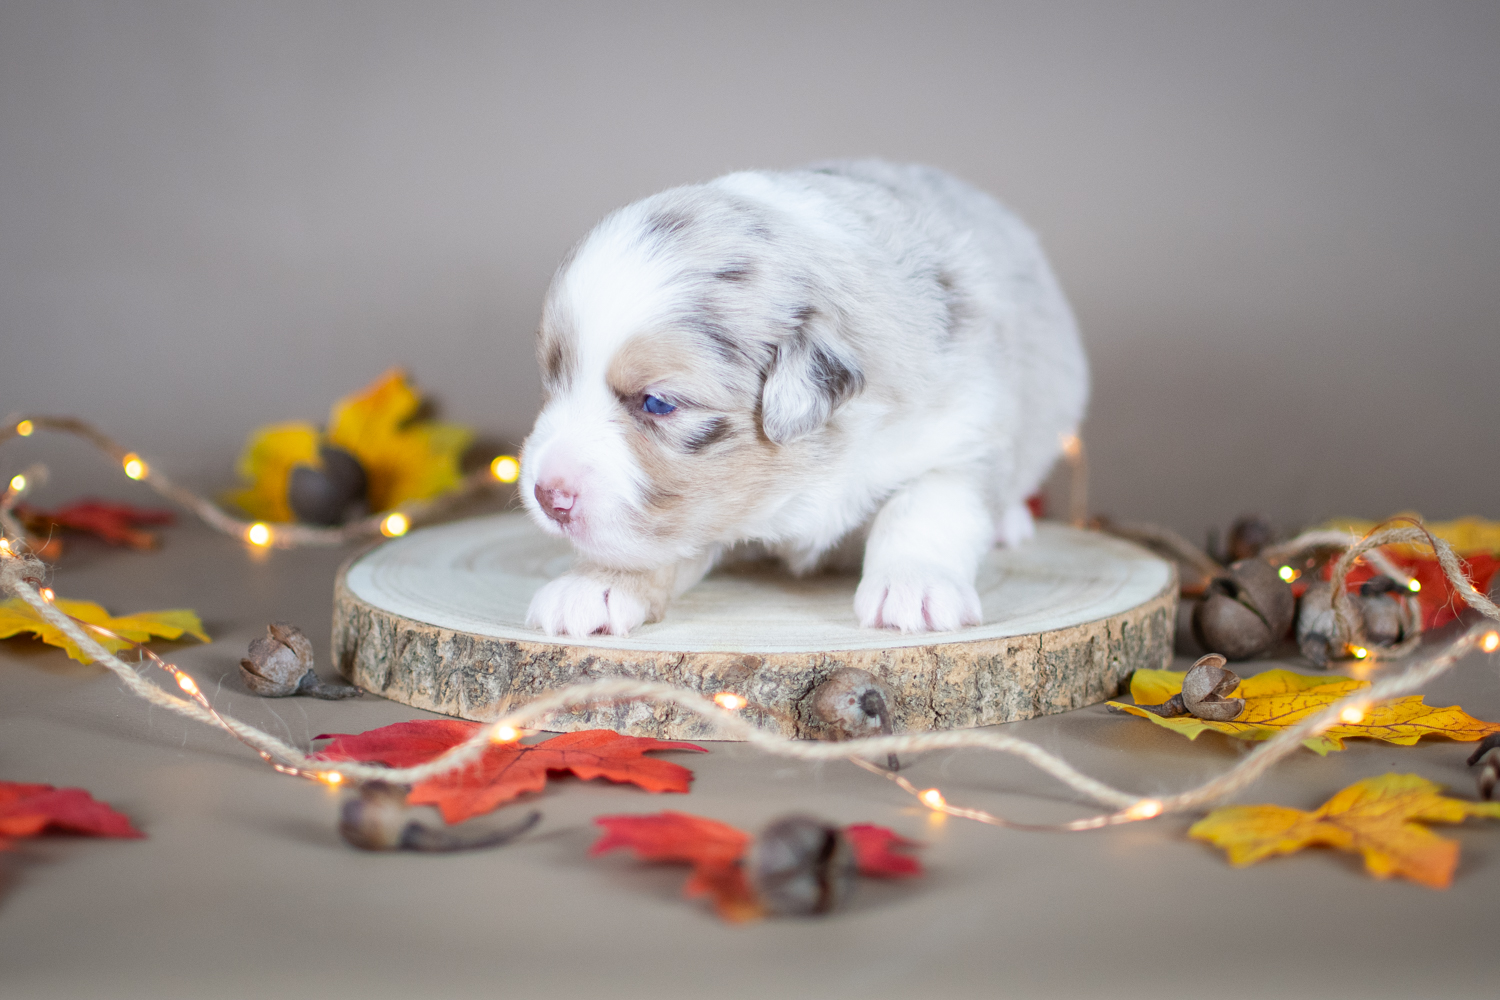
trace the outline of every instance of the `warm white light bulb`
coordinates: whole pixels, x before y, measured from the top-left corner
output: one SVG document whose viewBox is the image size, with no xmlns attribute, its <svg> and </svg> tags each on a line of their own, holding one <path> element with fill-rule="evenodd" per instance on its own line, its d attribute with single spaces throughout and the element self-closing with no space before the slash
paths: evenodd
<svg viewBox="0 0 1500 1000">
<path fill-rule="evenodd" d="M 184 673 L 178 673 L 175 678 L 181 689 L 190 695 L 197 695 L 199 690 L 194 680 L 188 675 Z"/>
<path fill-rule="evenodd" d="M 1355 725 L 1364 720 L 1364 713 L 1363 709 L 1357 706 L 1350 706 L 1343 709 L 1340 713 L 1339 717 L 1342 722 L 1349 725 Z"/>
<path fill-rule="evenodd" d="M 519 478 L 520 470 L 520 463 L 515 457 L 507 455 L 500 455 L 493 460 L 490 467 L 492 474 L 497 481 L 504 483 L 513 483 Z"/>
<path fill-rule="evenodd" d="M 1145 799 L 1137 802 L 1131 806 L 1125 811 L 1127 816 L 1132 819 L 1150 819 L 1160 814 L 1162 810 L 1162 805 L 1160 801 L 1152 799 Z"/>
<path fill-rule="evenodd" d="M 1493 653 L 1500 648 L 1500 632 L 1492 631 L 1486 634 L 1481 641 L 1481 649 L 1487 653 Z"/>
<path fill-rule="evenodd" d="M 1283 565 L 1278 569 L 1278 575 L 1283 581 L 1290 582 L 1297 576 L 1296 572 L 1291 566 Z"/>
<path fill-rule="evenodd" d="M 142 479 L 148 474 L 148 467 L 140 457 L 134 453 L 129 453 L 122 459 L 122 465 L 126 476 L 136 481 Z"/>
<path fill-rule="evenodd" d="M 946 804 L 945 799 L 941 792 L 936 788 L 930 788 L 920 793 L 918 797 L 922 803 L 932 809 L 942 809 Z"/>
<path fill-rule="evenodd" d="M 501 744 L 513 742 L 517 740 L 520 735 L 519 731 L 512 727 L 508 726 L 501 726 L 495 730 L 491 738 L 493 742 Z"/>
<path fill-rule="evenodd" d="M 13 476 L 10 482 L 10 487 L 11 491 L 18 493 L 22 492 L 26 489 L 27 483 L 26 477 L 22 474 L 18 474 Z"/>
<path fill-rule="evenodd" d="M 263 522 L 256 522 L 247 529 L 245 537 L 251 544 L 263 547 L 269 545 L 272 538 L 271 528 Z"/>
<path fill-rule="evenodd" d="M 731 711 L 735 711 L 743 708 L 748 704 L 748 700 L 742 696 L 728 691 L 715 695 L 714 700 L 720 707 Z"/>
<path fill-rule="evenodd" d="M 17 434 L 24 437 L 29 436 L 33 433 L 35 428 L 34 423 L 28 419 L 19 422 L 16 426 L 16 430 Z"/>
<path fill-rule="evenodd" d="M 403 535 L 409 530 L 410 522 L 406 515 L 400 512 L 393 512 L 384 519 L 381 524 L 381 532 L 388 537 L 398 537 Z"/>
<path fill-rule="evenodd" d="M 1416 594 L 1422 590 L 1420 581 L 1415 578 L 1413 578 L 1408 581 L 1407 586 L 1410 591 Z"/>
</svg>

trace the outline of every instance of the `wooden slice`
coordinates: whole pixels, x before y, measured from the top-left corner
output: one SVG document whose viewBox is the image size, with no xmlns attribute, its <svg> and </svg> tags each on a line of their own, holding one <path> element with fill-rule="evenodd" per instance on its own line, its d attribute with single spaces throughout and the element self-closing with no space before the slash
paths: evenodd
<svg viewBox="0 0 1500 1000">
<path fill-rule="evenodd" d="M 487 720 L 548 690 L 591 679 L 624 676 L 668 682 L 712 695 L 728 689 L 751 700 L 750 716 L 791 736 L 827 736 L 811 708 L 811 692 L 835 670 L 860 666 L 883 680 L 893 692 L 896 732 L 980 726 L 1064 711 L 1114 697 L 1134 669 L 1166 667 L 1171 658 L 1177 591 L 1174 567 L 1135 545 L 1100 534 L 1042 523 L 1035 539 L 1015 550 L 996 549 L 986 558 L 977 580 L 985 623 L 956 632 L 907 635 L 859 627 L 851 610 L 856 577 L 828 575 L 797 579 L 766 563 L 747 564 L 717 572 L 670 604 L 663 622 L 640 627 L 628 637 L 553 638 L 524 626 L 531 594 L 571 565 L 570 546 L 543 533 L 518 512 L 425 528 L 354 558 L 339 575 L 335 594 L 334 649 L 341 674 L 363 688 L 409 705 L 474 720 Z M 624 733 L 674 739 L 711 737 L 710 727 L 673 707 L 636 703 L 552 716 L 546 729 L 611 728 Z"/>
</svg>

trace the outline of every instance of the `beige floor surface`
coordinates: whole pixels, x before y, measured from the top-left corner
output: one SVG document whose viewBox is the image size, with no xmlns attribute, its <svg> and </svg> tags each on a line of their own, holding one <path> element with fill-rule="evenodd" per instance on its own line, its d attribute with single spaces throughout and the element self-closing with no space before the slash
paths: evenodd
<svg viewBox="0 0 1500 1000">
<path fill-rule="evenodd" d="M 1464 846 L 1454 887 L 1444 892 L 1366 877 L 1354 856 L 1317 851 L 1234 871 L 1217 851 L 1185 837 L 1191 816 L 1072 836 L 1003 831 L 922 814 L 885 781 L 849 766 L 788 764 L 727 743 L 682 760 L 698 775 L 690 796 L 650 796 L 627 787 L 562 780 L 535 801 L 545 820 L 525 841 L 486 853 L 447 856 L 371 855 L 346 848 L 336 835 L 334 793 L 275 773 L 228 737 L 132 700 L 108 673 L 21 638 L 0 642 L 0 778 L 84 787 L 127 812 L 148 837 L 140 842 L 49 837 L 0 858 L 0 995 L 9 998 L 201 998 L 574 997 L 931 997 L 936 996 L 1493 997 L 1496 923 L 1500 910 L 1500 824 L 1443 830 Z M 299 742 L 321 732 L 354 732 L 423 714 L 373 697 L 343 703 L 252 699 L 238 683 L 236 661 L 268 619 L 294 620 L 314 637 L 325 676 L 332 581 L 343 552 L 304 551 L 251 554 L 237 543 L 192 526 L 172 530 L 161 552 L 129 553 L 76 543 L 54 579 L 61 596 L 95 599 L 117 612 L 187 605 L 200 611 L 215 642 L 166 646 L 222 709 Z M 832 919 L 727 927 L 678 894 L 682 870 L 587 854 L 596 814 L 682 809 L 751 828 L 794 809 L 842 822 L 873 821 L 924 841 L 928 877 L 909 884 L 865 884 L 850 910 Z M 1209 733 L 1193 744 L 1160 728 L 1095 707 L 1009 727 L 1104 780 L 1148 794 L 1183 788 L 1228 767 L 1247 747 Z M 1243 798 L 1311 808 L 1348 782 L 1389 771 L 1416 772 L 1473 795 L 1468 746 L 1436 741 L 1410 748 L 1361 743 L 1326 759 L 1299 753 Z M 952 800 L 1039 822 L 1082 815 L 1088 808 L 1023 764 L 975 751 L 913 759 L 907 773 L 920 786 L 940 784 Z M 1500 719 L 1500 681 L 1494 660 L 1473 656 L 1428 693 L 1431 704 L 1460 703 L 1479 718 Z"/>
</svg>

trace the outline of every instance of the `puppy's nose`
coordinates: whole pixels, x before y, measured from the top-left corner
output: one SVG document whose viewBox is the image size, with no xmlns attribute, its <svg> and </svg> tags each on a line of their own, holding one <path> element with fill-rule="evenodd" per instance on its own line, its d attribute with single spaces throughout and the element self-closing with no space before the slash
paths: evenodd
<svg viewBox="0 0 1500 1000">
<path fill-rule="evenodd" d="M 539 483 L 535 486 L 534 494 L 539 505 L 549 518 L 560 524 L 568 524 L 571 518 L 577 495 L 559 484 L 551 483 L 544 485 Z"/>
</svg>

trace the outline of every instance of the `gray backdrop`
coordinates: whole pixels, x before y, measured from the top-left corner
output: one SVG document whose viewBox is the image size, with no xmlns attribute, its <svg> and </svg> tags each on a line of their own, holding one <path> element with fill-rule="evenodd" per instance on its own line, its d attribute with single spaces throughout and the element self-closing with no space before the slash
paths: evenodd
<svg viewBox="0 0 1500 1000">
<path fill-rule="evenodd" d="M 1251 508 L 1291 525 L 1341 512 L 1378 517 L 1409 506 L 1435 517 L 1499 512 L 1500 451 L 1491 428 L 1500 358 L 1500 5 L 1493 2 L 883 3 L 77 3 L 0 4 L 0 409 L 82 413 L 194 486 L 223 488 L 243 436 L 257 424 L 294 417 L 321 419 L 329 403 L 394 363 L 408 366 L 455 418 L 515 441 L 524 435 L 540 399 L 530 340 L 549 273 L 567 247 L 607 210 L 663 187 L 736 169 L 866 153 L 936 163 L 999 194 L 1038 228 L 1082 320 L 1098 385 L 1088 426 L 1097 510 L 1170 523 L 1193 534 Z M 43 456 L 57 472 L 46 499 L 132 487 L 73 444 L 40 435 L 0 453 L 4 473 Z"/>
</svg>

